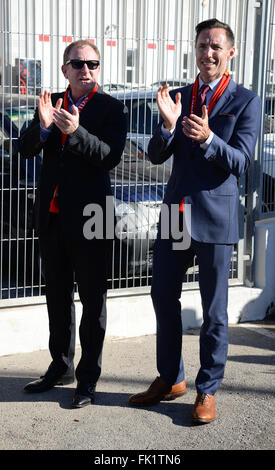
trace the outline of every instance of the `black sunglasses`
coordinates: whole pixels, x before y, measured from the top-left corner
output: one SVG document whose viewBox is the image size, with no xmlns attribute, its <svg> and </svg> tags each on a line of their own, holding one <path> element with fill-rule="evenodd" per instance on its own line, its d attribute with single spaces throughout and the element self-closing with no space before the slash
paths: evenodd
<svg viewBox="0 0 275 470">
<path fill-rule="evenodd" d="M 74 69 L 78 69 L 79 70 L 83 68 L 84 64 L 86 64 L 89 70 L 93 70 L 97 69 L 100 64 L 101 63 L 97 60 L 90 60 L 84 61 L 86 60 L 71 59 L 66 62 L 65 65 L 71 64 Z"/>
</svg>

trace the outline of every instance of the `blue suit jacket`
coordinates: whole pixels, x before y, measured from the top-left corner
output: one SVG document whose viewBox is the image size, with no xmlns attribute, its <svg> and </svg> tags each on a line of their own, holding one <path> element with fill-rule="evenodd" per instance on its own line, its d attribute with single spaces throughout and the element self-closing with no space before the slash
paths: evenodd
<svg viewBox="0 0 275 470">
<path fill-rule="evenodd" d="M 195 144 L 183 134 L 181 122 L 183 117 L 190 115 L 190 106 L 192 91 L 192 85 L 171 91 L 170 95 L 174 99 L 177 92 L 181 92 L 182 113 L 177 122 L 174 139 L 169 143 L 161 134 L 161 121 L 149 144 L 148 151 L 151 162 L 155 164 L 161 164 L 174 154 L 172 173 L 168 183 L 164 201 L 169 206 L 173 204 L 179 204 L 184 196 L 186 204 L 191 204 L 191 237 L 199 242 L 225 244 L 235 244 L 238 240 L 238 208 L 239 204 L 238 177 L 247 170 L 254 151 L 259 129 L 261 106 L 260 98 L 252 92 L 237 84 L 231 79 L 227 88 L 213 109 L 209 117 L 209 126 L 215 135 L 207 150 L 203 150 L 199 144 Z"/>
</svg>

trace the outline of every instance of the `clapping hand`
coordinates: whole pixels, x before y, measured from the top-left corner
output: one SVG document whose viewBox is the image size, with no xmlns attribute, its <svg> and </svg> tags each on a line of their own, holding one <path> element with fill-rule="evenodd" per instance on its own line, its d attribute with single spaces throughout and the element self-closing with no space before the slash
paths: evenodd
<svg viewBox="0 0 275 470">
<path fill-rule="evenodd" d="M 53 123 L 53 114 L 55 109 L 60 109 L 62 104 L 62 99 L 60 98 L 57 102 L 54 108 L 51 101 L 51 93 L 47 91 L 44 91 L 44 93 L 41 93 L 38 100 L 38 109 L 40 121 L 41 125 L 45 128 L 49 128 Z"/>
<path fill-rule="evenodd" d="M 194 141 L 201 143 L 205 142 L 209 136 L 211 132 L 208 123 L 208 112 L 205 104 L 202 108 L 202 116 L 200 117 L 192 113 L 189 118 L 185 116 L 182 121 L 183 131 L 186 136 L 190 138 Z"/>
<path fill-rule="evenodd" d="M 79 115 L 78 108 L 73 105 L 73 113 L 71 114 L 65 110 L 61 108 L 62 102 L 62 98 L 58 99 L 55 107 L 52 105 L 50 92 L 44 90 L 44 93 L 41 93 L 38 100 L 38 108 L 40 120 L 41 125 L 45 128 L 47 128 L 54 124 L 59 128 L 62 133 L 67 134 L 72 134 L 76 130 L 79 125 Z"/>
<path fill-rule="evenodd" d="M 73 113 L 71 114 L 67 111 L 63 109 L 55 109 L 53 115 L 53 120 L 57 127 L 60 129 L 62 133 L 69 135 L 75 132 L 79 125 L 79 113 L 78 109 L 74 104 L 72 107 Z"/>
<path fill-rule="evenodd" d="M 175 97 L 176 101 L 175 102 L 172 100 L 168 91 L 169 85 L 167 84 L 158 89 L 157 96 L 156 98 L 160 113 L 164 121 L 163 125 L 168 131 L 175 127 L 176 123 L 178 119 L 181 114 L 182 107 L 181 102 L 181 94 L 178 92 Z"/>
</svg>

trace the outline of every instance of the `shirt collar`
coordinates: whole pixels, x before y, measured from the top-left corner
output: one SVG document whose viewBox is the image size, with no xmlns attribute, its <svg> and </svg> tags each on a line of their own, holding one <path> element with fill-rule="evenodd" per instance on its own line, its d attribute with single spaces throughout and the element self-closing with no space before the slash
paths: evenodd
<svg viewBox="0 0 275 470">
<path fill-rule="evenodd" d="M 75 105 L 77 108 L 80 104 L 85 98 L 88 94 L 88 93 L 82 96 L 76 103 L 74 102 L 72 97 L 71 94 L 71 90 L 69 87 L 68 94 L 68 98 L 70 102 L 70 105 Z"/>
<path fill-rule="evenodd" d="M 199 88 L 200 90 L 201 86 L 205 84 L 209 86 L 212 91 L 214 90 L 214 89 L 218 84 L 222 78 L 222 76 L 214 80 L 213 81 L 206 84 L 201 78 L 199 74 Z"/>
</svg>

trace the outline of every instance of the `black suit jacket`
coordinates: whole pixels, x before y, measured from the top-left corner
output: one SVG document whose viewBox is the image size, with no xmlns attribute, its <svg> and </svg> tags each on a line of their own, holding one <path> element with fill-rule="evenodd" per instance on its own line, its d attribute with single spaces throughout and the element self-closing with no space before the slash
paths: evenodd
<svg viewBox="0 0 275 470">
<path fill-rule="evenodd" d="M 114 168 L 120 161 L 124 147 L 127 131 L 127 110 L 121 102 L 102 91 L 100 86 L 95 94 L 80 113 L 80 125 L 73 135 L 67 137 L 65 145 L 62 150 L 60 130 L 54 125 L 50 134 L 46 141 L 42 142 L 40 136 L 40 123 L 37 109 L 34 118 L 29 126 L 19 139 L 19 149 L 23 157 L 30 158 L 39 154 L 43 148 L 43 161 L 40 173 L 36 197 L 34 217 L 36 230 L 39 235 L 46 230 L 49 220 L 49 208 L 55 188 L 58 184 L 58 197 L 61 221 L 68 236 L 74 238 L 83 238 L 83 226 L 87 218 L 83 214 L 83 210 L 86 205 L 92 203 L 100 204 L 105 215 L 106 196 L 112 194 L 108 170 Z M 54 93 L 51 101 L 55 105 L 58 99 L 64 97 L 64 93 Z"/>
</svg>

